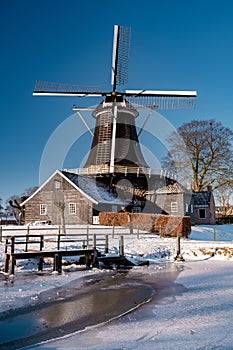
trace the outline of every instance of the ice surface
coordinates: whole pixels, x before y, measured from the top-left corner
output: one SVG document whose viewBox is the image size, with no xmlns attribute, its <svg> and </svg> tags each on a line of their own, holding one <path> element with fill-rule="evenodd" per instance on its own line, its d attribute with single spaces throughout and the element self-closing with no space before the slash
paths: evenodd
<svg viewBox="0 0 233 350">
<path fill-rule="evenodd" d="M 181 252 L 186 261 L 181 263 L 174 263 L 174 258 L 176 254 L 176 240 L 169 238 L 161 238 L 155 235 L 147 234 L 141 235 L 140 239 L 126 240 L 125 251 L 130 258 L 148 259 L 155 264 L 166 266 L 182 266 L 182 270 L 176 280 L 176 286 L 182 292 L 166 293 L 159 300 L 155 300 L 118 320 L 112 321 L 110 323 L 59 339 L 53 340 L 34 347 L 32 349 L 91 349 L 95 350 L 126 349 L 172 349 L 193 350 L 203 349 L 208 350 L 215 349 L 228 350 L 232 349 L 233 337 L 232 329 L 233 319 L 233 269 L 232 265 L 233 255 L 233 225 L 221 225 L 217 226 L 194 226 L 189 239 L 181 239 Z M 67 283 L 84 275 L 90 277 L 100 271 L 73 271 L 64 270 L 62 275 L 33 276 L 30 272 L 27 276 L 27 271 L 31 271 L 36 265 L 23 262 L 16 268 L 16 276 L 13 284 L 10 276 L 0 275 L 0 312 L 15 308 L 22 307 L 30 303 L 37 303 L 45 291 L 49 297 L 51 290 L 57 290 Z M 3 258 L 4 246 L 0 243 L 0 263 L 3 267 Z M 116 241 L 109 240 L 110 245 L 116 246 Z"/>
</svg>

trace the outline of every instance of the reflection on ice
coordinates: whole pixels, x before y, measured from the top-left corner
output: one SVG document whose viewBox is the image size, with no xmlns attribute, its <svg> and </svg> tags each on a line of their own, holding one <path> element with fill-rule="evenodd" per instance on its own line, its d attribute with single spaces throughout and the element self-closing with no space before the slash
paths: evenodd
<svg viewBox="0 0 233 350">
<path fill-rule="evenodd" d="M 54 290 L 52 299 L 42 304 L 38 307 L 30 307 L 24 310 L 20 310 L 20 314 L 6 317 L 0 323 L 0 332 L 5 331 L 6 335 L 1 341 L 0 349 L 4 347 L 3 343 L 12 340 L 19 339 L 21 346 L 36 342 L 59 336 L 63 334 L 75 332 L 84 328 L 103 323 L 120 316 L 136 308 L 142 304 L 150 300 L 154 293 L 158 296 L 158 275 L 160 280 L 165 280 L 173 282 L 179 273 L 176 267 L 163 273 L 156 268 L 150 267 L 145 267 L 131 270 L 125 273 L 113 273 L 102 275 L 101 278 L 97 275 L 88 281 L 83 281 L 82 285 L 76 286 L 75 281 L 64 288 L 58 290 Z M 12 342 L 7 345 L 9 348 L 16 349 L 19 343 Z M 16 327 L 18 332 L 13 332 Z M 17 327 L 24 324 L 24 327 Z M 6 327 L 7 321 L 9 326 Z"/>
</svg>

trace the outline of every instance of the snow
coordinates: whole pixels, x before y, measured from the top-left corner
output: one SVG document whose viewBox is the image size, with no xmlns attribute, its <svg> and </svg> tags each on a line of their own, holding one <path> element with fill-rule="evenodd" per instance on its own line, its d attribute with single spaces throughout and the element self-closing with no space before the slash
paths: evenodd
<svg viewBox="0 0 233 350">
<path fill-rule="evenodd" d="M 149 260 L 152 266 L 156 266 L 157 271 L 179 271 L 178 275 L 169 293 L 163 292 L 159 299 L 141 307 L 117 320 L 62 338 L 49 341 L 32 348 L 35 349 L 91 349 L 95 350 L 124 349 L 154 349 L 159 350 L 166 349 L 208 349 L 215 349 L 228 350 L 232 349 L 233 296 L 232 298 L 233 282 L 233 225 L 218 225 L 214 226 L 193 226 L 189 239 L 181 238 L 181 252 L 185 262 L 173 262 L 177 253 L 176 238 L 161 238 L 157 235 L 151 234 L 140 234 L 139 238 L 128 236 L 125 240 L 125 252 L 128 258 L 134 260 Z M 33 262 L 21 261 L 16 268 L 16 276 L 5 276 L 1 270 L 2 284 L 0 280 L 0 307 L 1 312 L 42 301 L 45 292 L 50 295 L 67 283 L 73 280 L 79 281 L 81 288 L 83 276 L 94 276 L 97 272 L 105 274 L 104 270 L 95 269 L 91 270 L 82 270 L 74 265 L 63 267 L 62 275 L 50 274 L 50 265 L 43 275 L 34 274 L 30 272 L 37 267 Z M 4 257 L 4 244 L 0 242 L 0 268 L 3 267 Z M 117 249 L 117 238 L 113 239 L 109 237 L 112 255 Z"/>
</svg>

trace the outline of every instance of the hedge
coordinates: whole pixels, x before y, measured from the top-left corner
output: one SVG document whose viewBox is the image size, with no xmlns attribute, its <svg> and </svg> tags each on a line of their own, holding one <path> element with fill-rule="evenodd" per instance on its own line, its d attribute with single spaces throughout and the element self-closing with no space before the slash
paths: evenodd
<svg viewBox="0 0 233 350">
<path fill-rule="evenodd" d="M 107 226 L 128 226 L 131 224 L 133 228 L 138 228 L 142 230 L 146 231 L 150 233 L 157 233 L 161 236 L 171 237 L 175 237 L 179 236 L 188 237 L 191 231 L 191 218 L 188 216 L 176 216 L 157 214 L 130 213 L 125 212 L 121 213 L 105 212 L 99 212 L 99 224 Z"/>
</svg>

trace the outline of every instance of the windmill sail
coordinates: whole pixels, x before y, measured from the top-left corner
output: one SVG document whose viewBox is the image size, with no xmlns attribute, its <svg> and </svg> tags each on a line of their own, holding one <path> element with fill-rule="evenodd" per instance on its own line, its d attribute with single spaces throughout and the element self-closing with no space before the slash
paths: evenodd
<svg viewBox="0 0 233 350">
<path fill-rule="evenodd" d="M 88 87 L 79 85 L 71 84 L 67 84 L 55 82 L 50 82 L 46 81 L 36 80 L 36 82 L 34 90 L 33 95 L 46 95 L 67 96 L 79 96 L 81 97 L 90 95 L 95 96 L 102 96 L 101 86 L 100 88 L 99 86 L 93 87 Z"/>
<path fill-rule="evenodd" d="M 129 27 L 115 25 L 114 28 L 113 46 L 112 63 L 112 74 L 111 83 L 113 87 L 113 91 L 116 91 L 116 86 L 119 85 L 126 84 L 128 81 L 128 65 L 129 61 L 130 43 L 131 31 Z"/>
</svg>

